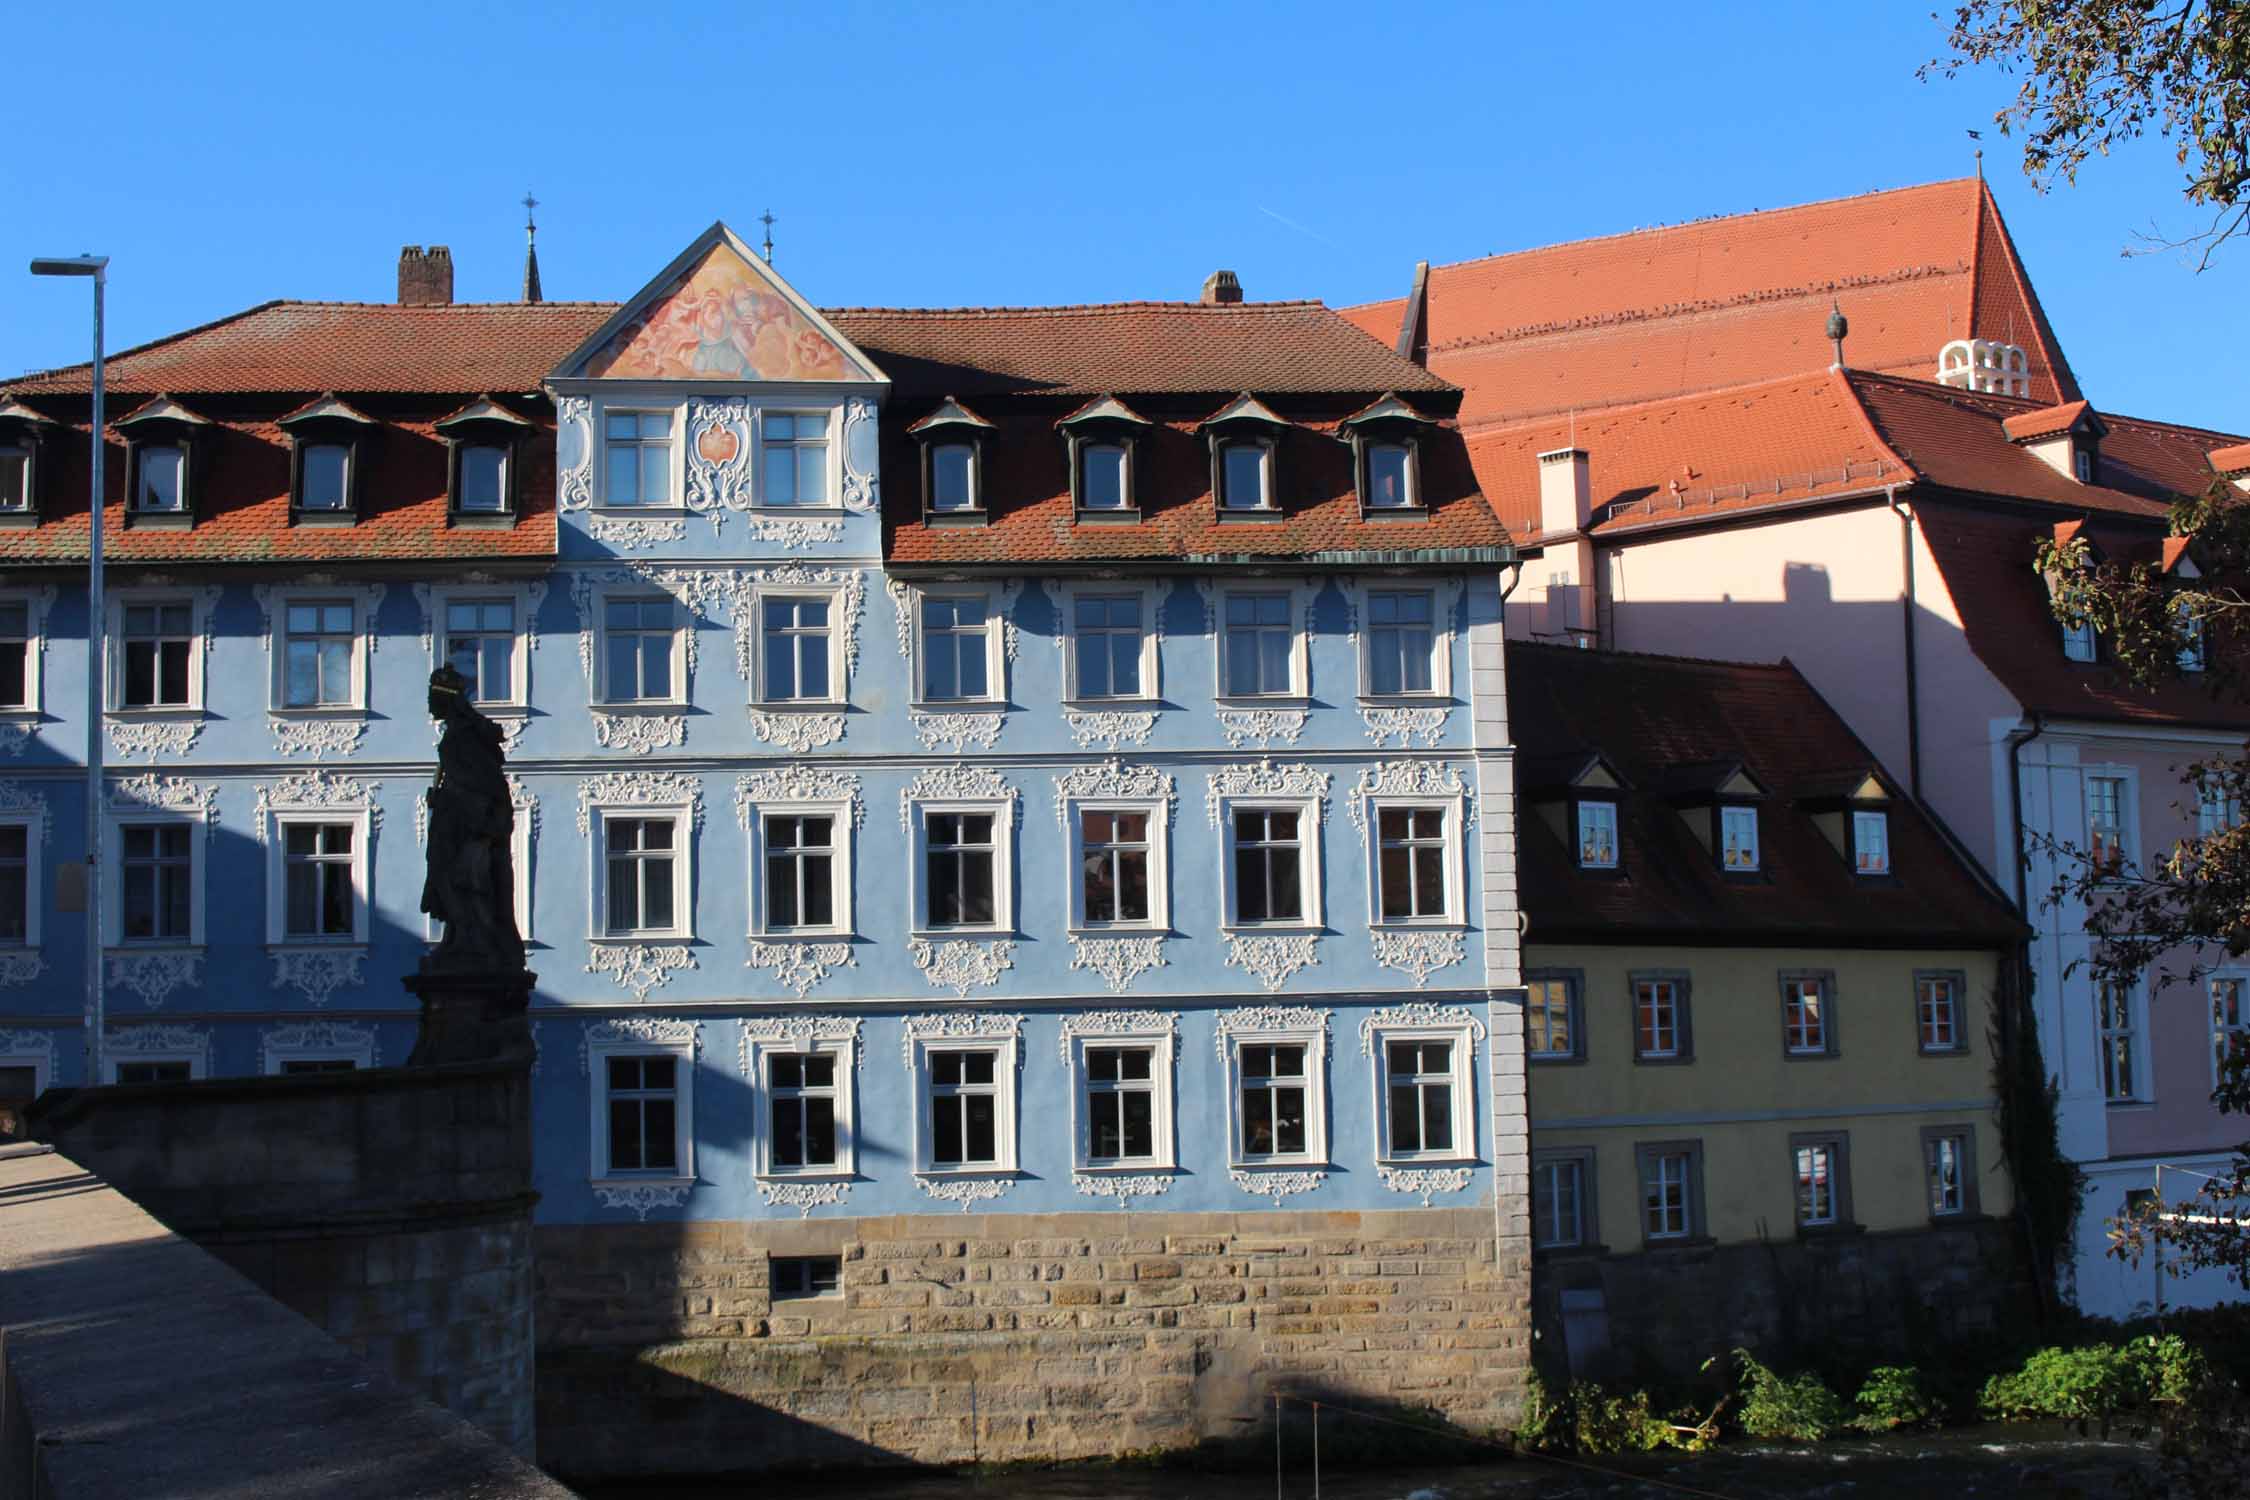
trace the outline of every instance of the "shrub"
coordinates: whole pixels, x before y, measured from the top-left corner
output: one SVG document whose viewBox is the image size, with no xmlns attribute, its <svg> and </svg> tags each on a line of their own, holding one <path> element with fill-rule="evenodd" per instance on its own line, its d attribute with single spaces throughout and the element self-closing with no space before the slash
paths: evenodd
<svg viewBox="0 0 2250 1500">
<path fill-rule="evenodd" d="M 1745 1434 L 1755 1438 L 1818 1441 L 1847 1426 L 1850 1415 L 1843 1402 L 1815 1375 L 1808 1372 L 1785 1378 L 1758 1362 L 1746 1349 L 1734 1351 L 1740 1374 L 1740 1392 L 1744 1400 L 1739 1421 Z"/>
<path fill-rule="evenodd" d="M 1945 1404 L 1931 1381 L 1917 1367 L 1881 1366 L 1871 1370 L 1855 1398 L 1855 1425 L 1867 1432 L 1882 1432 L 1904 1427 L 1938 1425 L 1945 1415 Z"/>
<path fill-rule="evenodd" d="M 1601 1454 L 1649 1451 L 1676 1440 L 1672 1424 L 1654 1413 L 1648 1393 L 1611 1394 L 1595 1383 L 1574 1381 L 1557 1393 L 1535 1377 L 1527 1390 L 1523 1416 L 1515 1435 L 1517 1444 L 1535 1450 Z"/>
<path fill-rule="evenodd" d="M 1980 1403 L 1986 1415 L 2008 1420 L 2047 1418 L 2104 1424 L 2127 1412 L 2185 1401 L 2205 1383 L 2209 1368 L 2205 1357 L 2177 1335 L 2139 1337 L 2121 1344 L 2095 1343 L 2072 1349 L 2046 1348 L 2032 1354 L 2016 1372 L 1993 1376 L 1985 1385 Z"/>
</svg>

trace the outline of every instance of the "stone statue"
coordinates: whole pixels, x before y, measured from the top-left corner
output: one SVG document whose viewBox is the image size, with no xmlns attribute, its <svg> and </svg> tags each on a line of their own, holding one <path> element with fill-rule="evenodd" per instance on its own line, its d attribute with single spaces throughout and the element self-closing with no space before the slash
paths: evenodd
<svg viewBox="0 0 2250 1500">
<path fill-rule="evenodd" d="M 430 674 L 428 711 L 445 725 L 438 749 L 438 771 L 428 792 L 427 870 L 420 910 L 444 923 L 443 941 L 422 961 L 423 972 L 515 974 L 524 968 L 525 949 L 515 922 L 512 859 L 513 812 L 500 728 L 468 702 L 466 678 L 448 664 Z"/>
</svg>

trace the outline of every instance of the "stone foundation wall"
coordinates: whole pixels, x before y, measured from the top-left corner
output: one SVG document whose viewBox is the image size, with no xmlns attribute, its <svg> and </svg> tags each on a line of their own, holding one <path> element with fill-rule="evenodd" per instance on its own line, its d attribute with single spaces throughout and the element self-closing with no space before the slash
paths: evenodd
<svg viewBox="0 0 2250 1500">
<path fill-rule="evenodd" d="M 541 1226 L 536 1232 L 540 1462 L 567 1476 L 792 1468 L 828 1464 L 1000 1462 L 1098 1457 L 1237 1436 L 1271 1415 L 1267 1392 L 1282 1388 L 1374 1405 L 1433 1410 L 1469 1430 L 1512 1423 L 1530 1359 L 1528 1257 L 1521 1241 L 1497 1242 L 1491 1207 L 1348 1213 L 954 1215 L 671 1226 Z M 770 1256 L 840 1256 L 843 1285 L 836 1296 L 775 1301 L 769 1294 Z"/>
</svg>

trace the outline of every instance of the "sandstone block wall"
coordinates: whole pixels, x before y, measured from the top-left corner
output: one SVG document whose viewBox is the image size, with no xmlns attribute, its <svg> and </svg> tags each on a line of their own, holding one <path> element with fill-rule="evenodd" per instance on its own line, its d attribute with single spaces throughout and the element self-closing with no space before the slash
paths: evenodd
<svg viewBox="0 0 2250 1500">
<path fill-rule="evenodd" d="M 1470 1430 L 1512 1424 L 1530 1360 L 1528 1259 L 1518 1243 L 1497 1245 L 1491 1207 L 1348 1213 L 949 1215 L 673 1226 L 540 1226 L 536 1232 L 540 1462 L 574 1477 L 800 1467 L 818 1464 L 1054 1460 L 1163 1449 L 1234 1436 L 1268 1417 L 1277 1388 L 1380 1407 L 1431 1410 Z M 770 1256 L 838 1255 L 843 1284 L 835 1296 L 776 1300 L 770 1294 Z"/>
</svg>

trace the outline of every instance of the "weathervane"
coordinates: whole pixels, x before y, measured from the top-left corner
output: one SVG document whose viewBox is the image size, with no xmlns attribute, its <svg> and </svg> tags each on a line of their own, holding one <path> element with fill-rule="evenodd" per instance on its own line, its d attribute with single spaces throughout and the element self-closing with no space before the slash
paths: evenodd
<svg viewBox="0 0 2250 1500">
<path fill-rule="evenodd" d="M 776 219 L 769 208 L 760 215 L 760 222 L 765 226 L 765 236 L 763 244 L 763 255 L 766 262 L 772 264 L 774 243 L 771 231 Z"/>
</svg>

